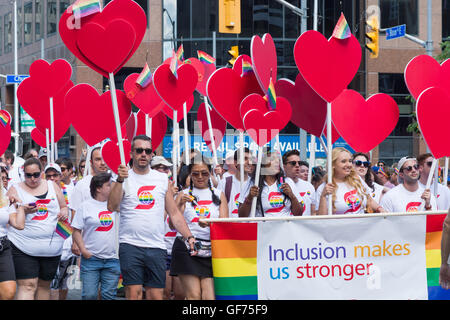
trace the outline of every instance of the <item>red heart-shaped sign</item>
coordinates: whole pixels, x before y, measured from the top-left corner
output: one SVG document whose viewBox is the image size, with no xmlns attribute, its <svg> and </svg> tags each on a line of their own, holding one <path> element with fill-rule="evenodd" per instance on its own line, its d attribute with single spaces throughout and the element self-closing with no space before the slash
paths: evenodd
<svg viewBox="0 0 450 320">
<path fill-rule="evenodd" d="M 439 119 L 450 119 L 450 93 L 439 87 L 431 87 L 421 93 L 417 101 L 416 115 L 419 126 L 423 136 L 433 156 L 437 159 L 450 156 L 450 131 L 448 127 L 445 123 L 441 123 Z"/>
<path fill-rule="evenodd" d="M 160 112 L 152 118 L 151 127 L 151 132 L 152 146 L 153 150 L 157 149 L 162 142 L 165 135 L 167 131 L 167 119 L 164 113 Z M 146 135 L 145 117 L 145 113 L 139 111 L 136 116 L 137 118 L 137 128 L 136 135 Z"/>
<path fill-rule="evenodd" d="M 193 66 L 196 70 L 198 75 L 198 80 L 197 85 L 198 87 L 198 83 L 202 81 L 205 73 L 205 66 L 199 59 L 191 57 L 183 61 L 184 64 L 189 64 Z"/>
<path fill-rule="evenodd" d="M 139 46 L 145 34 L 147 26 L 147 22 L 146 15 L 142 8 L 135 2 L 131 0 L 115 0 L 109 2 L 103 9 L 101 13 L 88 16 L 78 20 L 74 18 L 71 6 L 63 13 L 59 21 L 59 33 L 65 45 L 75 56 L 92 69 L 106 77 L 109 77 L 108 72 L 117 73 L 128 60 L 132 56 Z M 134 31 L 133 44 L 130 50 L 129 45 L 130 39 L 122 39 L 125 34 L 131 36 L 129 32 L 130 28 L 126 27 L 128 31 L 117 30 L 117 36 L 111 37 L 109 26 L 114 20 L 122 20 L 128 23 Z M 102 34 L 101 29 L 96 29 L 95 35 L 101 35 L 102 38 L 94 38 L 89 44 L 81 40 L 81 46 L 79 40 L 80 36 L 91 38 L 82 30 L 91 23 L 94 23 L 103 28 L 104 32 Z M 101 43 L 105 46 L 95 53 L 92 49 L 98 47 L 99 43 Z M 123 51 L 129 51 L 128 55 L 123 59 Z M 113 50 L 105 53 L 106 48 L 113 48 Z M 114 69 L 113 71 L 109 71 L 102 68 Z M 99 65 L 89 59 L 94 59 Z M 124 48 L 118 46 L 126 44 Z M 113 66 L 114 62 L 118 65 Z M 84 54 L 88 53 L 89 57 Z"/>
<path fill-rule="evenodd" d="M 214 63 L 206 64 L 208 63 L 203 63 L 199 60 L 195 58 L 190 58 L 186 60 L 185 59 L 184 63 L 191 63 L 197 70 L 199 76 L 198 81 L 196 88 L 196 89 L 201 95 L 206 96 L 207 94 L 207 88 L 206 90 L 207 83 L 209 78 L 216 69 L 216 67 Z M 200 62 L 201 66 L 197 64 Z"/>
<path fill-rule="evenodd" d="M 366 100 L 357 91 L 345 89 L 332 103 L 332 121 L 339 133 L 348 144 L 357 152 L 369 152 L 389 136 L 394 129 L 399 119 L 399 109 L 394 99 L 386 94 L 380 93 L 373 95 Z M 383 118 L 379 121 L 374 121 L 374 119 L 380 119 L 380 114 Z"/>
<path fill-rule="evenodd" d="M 43 148 L 47 148 L 47 146 L 46 135 L 43 133 L 37 128 L 33 128 L 30 134 L 31 137 L 35 143 L 36 143 Z"/>
<path fill-rule="evenodd" d="M 340 137 L 339 133 L 336 129 L 335 125 L 332 122 L 332 144 L 334 144 Z M 326 124 L 323 130 L 322 134 L 326 140 L 327 138 L 327 126 Z"/>
<path fill-rule="evenodd" d="M 211 129 L 213 132 L 213 137 L 216 149 L 218 148 L 222 141 L 224 137 L 226 130 L 227 123 L 217 112 L 213 107 L 210 111 L 209 109 L 211 124 Z M 197 119 L 201 134 L 203 139 L 207 145 L 210 150 L 213 151 L 212 145 L 210 137 L 210 131 L 208 124 L 206 111 L 204 103 L 201 103 L 198 110 L 197 115 Z"/>
<path fill-rule="evenodd" d="M 271 78 L 275 82 L 277 78 L 277 61 L 276 48 L 273 40 L 270 34 L 263 34 L 262 40 L 259 36 L 253 36 L 251 42 L 250 46 L 253 69 L 260 85 L 263 91 L 267 93 Z"/>
<path fill-rule="evenodd" d="M 117 174 L 118 168 L 121 163 L 119 148 L 118 143 L 110 140 L 103 144 L 101 151 L 102 157 L 107 165 L 113 172 Z M 123 140 L 123 144 L 125 160 L 125 163 L 128 163 L 130 161 L 131 143 L 127 140 Z"/>
<path fill-rule="evenodd" d="M 431 87 L 440 87 L 450 93 L 450 59 L 448 59 L 441 64 L 440 64 L 432 57 L 428 55 L 420 55 L 413 58 L 406 66 L 404 74 L 407 87 L 412 96 L 417 100 L 420 94 L 425 90 Z"/>
<path fill-rule="evenodd" d="M 11 138 L 11 125 L 10 127 L 11 119 L 11 115 L 5 110 L 0 110 L 0 118 L 1 116 L 0 125 L 0 155 L 3 155 L 4 153 L 7 149 L 9 145 Z M 6 125 L 4 122 L 6 119 Z"/>
<path fill-rule="evenodd" d="M 30 65 L 29 72 L 30 76 L 35 81 L 33 81 L 46 96 L 51 97 L 55 97 L 57 93 L 65 87 L 67 82 L 69 82 L 72 74 L 72 68 L 70 64 L 66 60 L 62 59 L 58 59 L 50 64 L 45 60 L 41 59 L 37 59 Z"/>
<path fill-rule="evenodd" d="M 251 94 L 244 99 L 241 104 L 241 108 L 240 112 L 242 116 L 244 125 L 248 135 L 252 138 L 252 140 L 260 146 L 262 146 L 273 139 L 288 123 L 290 119 L 292 110 L 288 100 L 282 97 L 277 97 L 276 102 L 276 109 L 269 111 L 267 102 L 261 95 L 255 94 Z"/>
<path fill-rule="evenodd" d="M 198 80 L 198 75 L 196 70 L 191 64 L 182 64 L 177 70 L 178 79 L 176 78 L 170 69 L 170 66 L 166 64 L 162 64 L 154 71 L 153 80 L 154 86 L 158 94 L 165 103 L 173 109 L 178 110 L 182 107 L 183 103 L 187 101 L 192 95 L 195 90 Z"/>
<path fill-rule="evenodd" d="M 228 68 L 220 68 L 214 72 L 208 80 L 207 89 L 208 96 L 212 105 L 221 116 L 237 130 L 244 131 L 244 127 L 240 111 L 241 102 L 249 95 L 255 93 L 260 95 L 264 95 L 253 72 L 247 75 L 241 76 L 243 70 L 235 70 Z"/>
<path fill-rule="evenodd" d="M 303 33 L 297 40 L 294 47 L 294 57 L 298 68 L 303 77 L 311 87 L 314 90 L 325 100 L 331 102 L 345 89 L 352 80 L 359 68 L 362 54 L 359 41 L 352 35 L 346 39 L 337 39 L 333 36 L 328 40 L 320 33 L 314 30 L 310 30 Z"/>
<path fill-rule="evenodd" d="M 71 118 L 73 127 L 88 145 L 92 146 L 108 138 L 117 142 L 117 136 L 113 112 L 111 93 L 109 90 L 100 96 L 95 88 L 88 84 L 80 84 L 75 86 L 66 94 L 65 103 Z M 131 103 L 126 97 L 125 93 L 117 89 L 116 92 L 121 126 L 127 121 L 131 113 Z"/>
<path fill-rule="evenodd" d="M 153 83 L 148 84 L 144 89 L 136 83 L 137 78 L 139 77 L 139 73 L 133 73 L 126 78 L 124 82 L 124 90 L 127 96 L 138 108 L 151 117 L 159 113 L 164 106 L 164 103 L 157 93 L 154 87 Z"/>
<path fill-rule="evenodd" d="M 235 62 L 233 65 L 232 69 L 235 70 L 238 74 L 242 74 L 242 70 L 243 60 L 251 65 L 252 65 L 252 60 L 250 56 L 243 54 L 237 57 Z M 253 73 L 253 68 L 252 71 Z"/>
<path fill-rule="evenodd" d="M 122 132 L 124 132 L 124 135 L 123 135 L 128 141 L 132 141 L 132 140 L 136 134 L 137 125 L 136 124 L 136 113 L 132 112 L 130 116 L 126 122 L 122 125 Z"/>
<path fill-rule="evenodd" d="M 162 112 L 168 117 L 172 120 L 173 120 L 173 112 L 175 111 L 165 104 L 164 105 L 162 109 Z M 189 112 L 192 107 L 194 103 L 194 97 L 195 96 L 191 95 L 186 102 L 186 113 L 190 113 Z M 184 115 L 183 104 L 181 107 L 177 108 L 177 122 L 179 122 L 184 119 Z"/>
</svg>

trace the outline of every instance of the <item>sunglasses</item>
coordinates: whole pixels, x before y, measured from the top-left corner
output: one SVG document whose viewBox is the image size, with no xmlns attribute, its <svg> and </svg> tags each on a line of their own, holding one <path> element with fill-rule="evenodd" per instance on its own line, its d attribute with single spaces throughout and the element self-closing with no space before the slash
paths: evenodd
<svg viewBox="0 0 450 320">
<path fill-rule="evenodd" d="M 135 151 L 137 154 L 142 154 L 144 151 L 146 155 L 150 155 L 151 154 L 153 150 L 150 148 L 136 148 Z"/>
<path fill-rule="evenodd" d="M 299 167 L 301 162 L 299 161 L 290 161 L 288 162 L 287 163 L 293 166 L 299 165 Z"/>
<path fill-rule="evenodd" d="M 203 171 L 199 172 L 191 172 L 191 174 L 192 176 L 197 178 L 203 176 L 203 177 L 207 177 L 211 174 L 207 171 Z"/>
<path fill-rule="evenodd" d="M 413 169 L 418 170 L 419 167 L 416 163 L 415 165 L 402 168 L 400 171 L 401 171 L 405 170 L 409 172 L 413 170 Z"/>
<path fill-rule="evenodd" d="M 27 173 L 25 171 L 25 177 L 27 178 L 31 178 L 33 177 L 37 179 L 38 178 L 41 176 L 41 172 Z"/>
<path fill-rule="evenodd" d="M 367 168 L 372 164 L 370 162 L 366 161 L 357 160 L 353 162 L 354 165 L 359 167 L 359 166 L 363 165 L 366 169 Z"/>
<path fill-rule="evenodd" d="M 65 167 L 60 167 L 62 172 L 66 172 L 64 171 L 69 170 Z"/>
<path fill-rule="evenodd" d="M 427 166 L 431 168 L 433 161 L 428 161 L 427 163 L 426 161 Z"/>
</svg>

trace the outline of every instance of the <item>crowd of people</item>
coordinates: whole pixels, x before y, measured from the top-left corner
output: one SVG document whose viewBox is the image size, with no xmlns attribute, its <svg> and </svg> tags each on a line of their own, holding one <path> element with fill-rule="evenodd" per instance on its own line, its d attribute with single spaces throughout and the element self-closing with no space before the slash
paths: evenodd
<svg viewBox="0 0 450 320">
<path fill-rule="evenodd" d="M 82 300 L 116 299 L 119 280 L 121 277 L 127 299 L 215 299 L 212 268 L 210 224 L 202 219 L 211 218 L 224 218 L 329 215 L 329 199 L 331 198 L 332 214 L 354 214 L 448 210 L 450 206 L 450 188 L 435 181 L 428 190 L 426 186 L 434 158 L 428 153 L 413 157 L 404 157 L 390 167 L 381 161 L 372 164 L 369 154 L 351 152 L 343 148 L 332 149 L 332 178 L 329 184 L 327 174 L 320 165 L 309 169 L 309 163 L 300 158 L 299 150 L 291 150 L 281 155 L 268 149 L 263 153 L 260 176 L 256 176 L 256 161 L 249 149 L 237 150 L 226 157 L 223 164 L 214 166 L 212 161 L 195 150 L 190 150 L 188 165 L 183 163 L 185 157 L 181 156 L 181 165 L 177 166 L 177 182 L 172 179 L 173 164 L 163 157 L 155 155 L 150 138 L 141 134 L 132 140 L 130 163 L 111 171 L 102 158 L 100 144 L 90 148 L 86 155 L 76 165 L 69 158 L 59 158 L 53 163 L 48 162 L 46 150 L 29 150 L 21 159 L 8 150 L 0 159 L 2 181 L 0 203 L 0 299 L 65 299 L 69 288 L 68 279 L 77 267 L 82 285 L 81 294 Z M 252 211 L 254 201 L 257 209 Z"/>
</svg>

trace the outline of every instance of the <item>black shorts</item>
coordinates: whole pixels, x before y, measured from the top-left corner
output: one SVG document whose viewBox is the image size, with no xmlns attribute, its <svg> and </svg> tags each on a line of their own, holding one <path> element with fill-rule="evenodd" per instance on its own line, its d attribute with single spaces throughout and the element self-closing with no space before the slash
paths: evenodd
<svg viewBox="0 0 450 320">
<path fill-rule="evenodd" d="M 176 276 L 185 274 L 188 275 L 194 275 L 203 278 L 213 278 L 212 269 L 212 258 L 199 257 L 191 256 L 184 242 L 178 236 L 174 242 L 172 250 L 172 258 L 170 270 L 170 276 Z"/>
<path fill-rule="evenodd" d="M 52 281 L 54 278 L 57 271 L 60 259 L 61 256 L 47 257 L 42 257 L 30 256 L 23 252 L 19 249 L 11 242 L 12 253 L 14 264 L 16 276 L 16 280 L 30 279 L 37 278 L 44 281 Z"/>
<path fill-rule="evenodd" d="M 125 243 L 120 243 L 119 248 L 119 254 L 120 266 L 123 278 L 123 285 L 141 285 L 152 288 L 165 288 L 166 269 L 167 251 L 159 248 L 147 248 L 139 247 Z"/>
<path fill-rule="evenodd" d="M 5 239 L 7 240 L 3 240 L 3 249 L 0 253 L 0 282 L 9 281 L 15 281 L 16 279 L 13 259 L 12 256 L 12 251 L 11 249 L 9 240 Z"/>
</svg>

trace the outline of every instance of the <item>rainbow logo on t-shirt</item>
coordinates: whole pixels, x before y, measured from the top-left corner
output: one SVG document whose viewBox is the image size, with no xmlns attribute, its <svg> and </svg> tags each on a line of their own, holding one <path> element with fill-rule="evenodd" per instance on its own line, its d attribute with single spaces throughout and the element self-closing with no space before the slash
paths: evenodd
<svg viewBox="0 0 450 320">
<path fill-rule="evenodd" d="M 211 200 L 200 200 L 194 210 L 196 215 L 191 221 L 191 223 L 198 222 L 199 220 L 199 218 L 209 218 L 211 213 L 210 210 L 209 205 L 213 204 Z"/>
<path fill-rule="evenodd" d="M 113 226 L 113 221 L 111 216 L 112 212 L 108 211 L 103 211 L 98 214 L 100 225 L 101 223 L 101 227 L 99 227 L 94 231 L 102 231 L 100 232 L 109 231 Z"/>
<path fill-rule="evenodd" d="M 37 200 L 36 203 L 37 211 L 32 219 L 33 220 L 41 221 L 46 219 L 48 216 L 48 211 L 47 204 L 52 200 L 50 199 L 45 199 L 43 200 Z"/>
<path fill-rule="evenodd" d="M 240 195 L 240 193 L 239 193 L 235 196 L 234 203 L 235 201 L 236 210 L 235 208 L 232 212 L 232 215 L 238 215 L 239 203 L 238 199 Z"/>
<path fill-rule="evenodd" d="M 421 202 L 411 202 L 407 204 L 406 208 L 406 212 L 418 212 L 418 210 L 421 204 Z"/>
<path fill-rule="evenodd" d="M 153 195 L 149 192 L 156 188 L 154 187 L 156 186 L 144 186 L 140 188 L 139 188 L 137 192 L 137 197 L 140 204 L 134 209 L 146 209 L 146 210 L 150 209 L 154 206 L 155 202 Z"/>
<path fill-rule="evenodd" d="M 277 213 L 282 211 L 284 207 L 285 207 L 283 203 L 284 197 L 282 193 L 278 192 L 271 192 L 268 197 L 268 201 L 271 208 L 266 211 L 266 213 Z"/>
<path fill-rule="evenodd" d="M 359 197 L 356 189 L 353 190 L 344 194 L 344 199 L 346 203 L 349 208 L 345 213 L 353 212 L 357 212 L 360 209 L 361 205 L 361 200 Z"/>
</svg>

